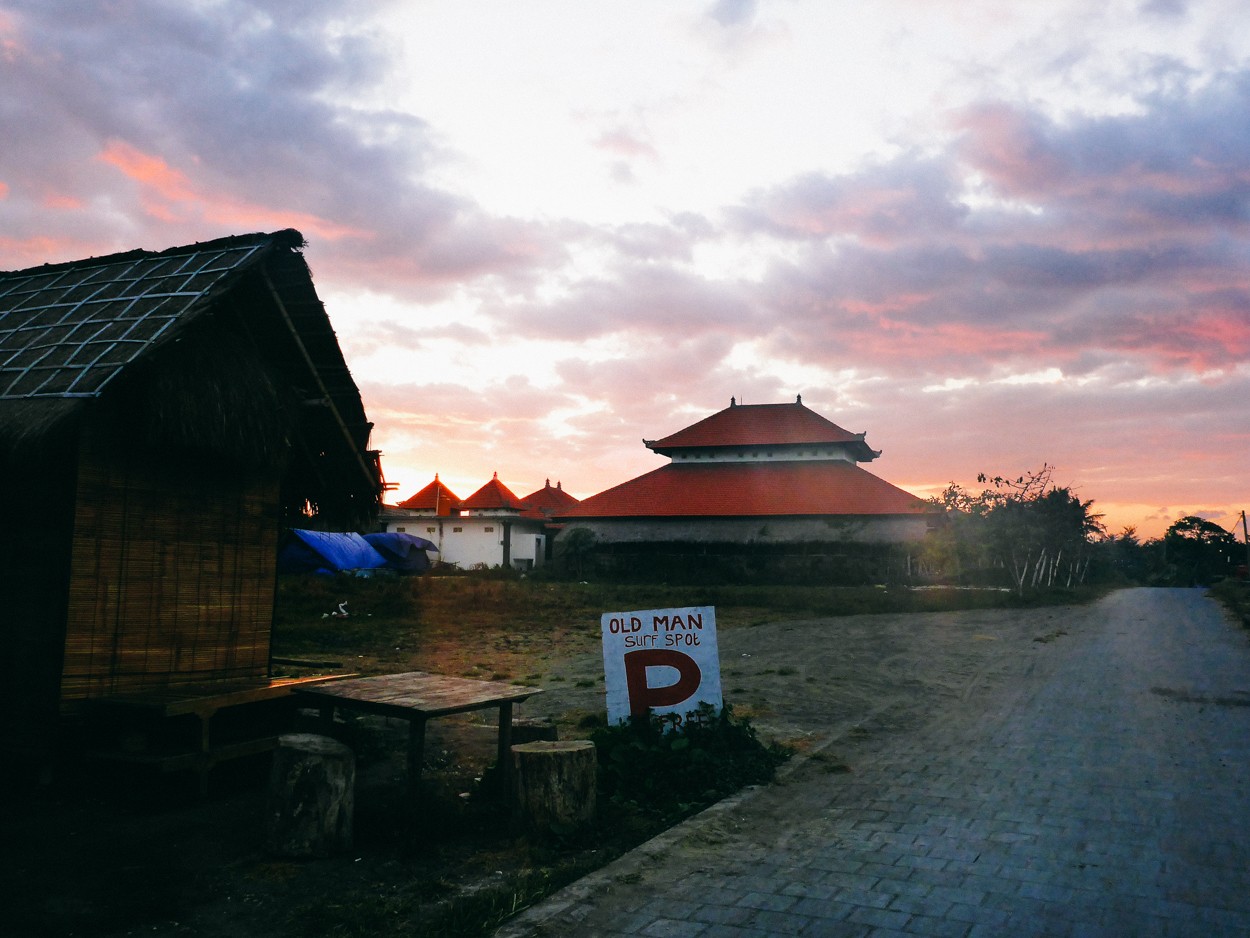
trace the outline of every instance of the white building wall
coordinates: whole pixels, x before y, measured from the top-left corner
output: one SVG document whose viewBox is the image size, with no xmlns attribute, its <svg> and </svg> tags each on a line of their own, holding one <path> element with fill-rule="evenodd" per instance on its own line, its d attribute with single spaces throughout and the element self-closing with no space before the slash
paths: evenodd
<svg viewBox="0 0 1250 938">
<path fill-rule="evenodd" d="M 388 521 L 386 531 L 407 533 L 426 538 L 439 546 L 438 560 L 467 570 L 481 563 L 490 568 L 503 564 L 505 523 L 510 526 L 510 562 L 513 567 L 528 569 L 541 565 L 545 555 L 544 523 L 538 520 L 481 516 L 466 517 L 418 517 Z"/>
</svg>

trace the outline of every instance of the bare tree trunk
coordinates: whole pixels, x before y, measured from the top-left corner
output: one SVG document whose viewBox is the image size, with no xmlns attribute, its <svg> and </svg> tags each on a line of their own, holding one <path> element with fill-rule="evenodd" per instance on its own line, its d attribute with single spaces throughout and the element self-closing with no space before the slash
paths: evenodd
<svg viewBox="0 0 1250 938">
<path fill-rule="evenodd" d="M 1033 574 L 1030 585 L 1034 587 L 1038 586 L 1045 571 L 1047 561 L 1045 548 L 1042 548 L 1034 565 Z"/>
<path fill-rule="evenodd" d="M 1026 551 L 1022 562 L 1018 559 L 1014 551 L 1011 553 L 1012 573 L 1018 593 L 1022 595 L 1024 583 L 1028 576 L 1030 565 L 1029 555 Z"/>
</svg>

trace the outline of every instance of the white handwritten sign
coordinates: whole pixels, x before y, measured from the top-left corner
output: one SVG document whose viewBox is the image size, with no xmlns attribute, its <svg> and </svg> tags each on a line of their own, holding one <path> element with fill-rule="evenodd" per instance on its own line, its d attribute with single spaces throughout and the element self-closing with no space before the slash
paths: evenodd
<svg viewBox="0 0 1250 938">
<path fill-rule="evenodd" d="M 714 607 L 684 607 L 668 609 L 606 613 L 601 618 L 608 719 L 609 724 L 621 723 L 631 716 L 645 716 L 649 711 L 676 726 L 696 717 L 701 704 L 707 704 L 718 714 L 723 706 L 716 633 Z"/>
</svg>

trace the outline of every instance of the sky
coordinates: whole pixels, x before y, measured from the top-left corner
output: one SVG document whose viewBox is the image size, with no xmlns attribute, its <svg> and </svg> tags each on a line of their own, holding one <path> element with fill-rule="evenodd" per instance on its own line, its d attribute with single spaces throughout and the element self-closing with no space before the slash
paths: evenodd
<svg viewBox="0 0 1250 938">
<path fill-rule="evenodd" d="M 464 498 L 495 475 L 521 497 L 550 481 L 582 499 L 666 463 L 643 446 L 728 406 L 796 399 L 883 451 L 868 471 L 924 498 L 953 482 L 978 491 L 977 474 L 1014 476 L 1052 465 L 1054 481 L 1091 500 L 1110 530 L 1157 537 L 1176 518 L 1194 513 L 1232 530 L 1250 495 L 1250 17 L 1242 0 L 868 0 L 856 4 L 816 0 L 455 0 L 0 0 L 0 270 L 294 226 L 363 398 L 394 503 L 439 477 Z"/>
</svg>

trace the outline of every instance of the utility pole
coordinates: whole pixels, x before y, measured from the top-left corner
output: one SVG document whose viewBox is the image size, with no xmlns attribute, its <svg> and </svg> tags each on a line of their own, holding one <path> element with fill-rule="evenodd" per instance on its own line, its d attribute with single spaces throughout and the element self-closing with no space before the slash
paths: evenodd
<svg viewBox="0 0 1250 938">
<path fill-rule="evenodd" d="M 1250 574 L 1250 536 L 1247 529 L 1247 519 L 1246 512 L 1243 508 L 1240 515 L 1243 528 L 1243 542 L 1246 548 L 1246 563 L 1248 576 Z"/>
</svg>

